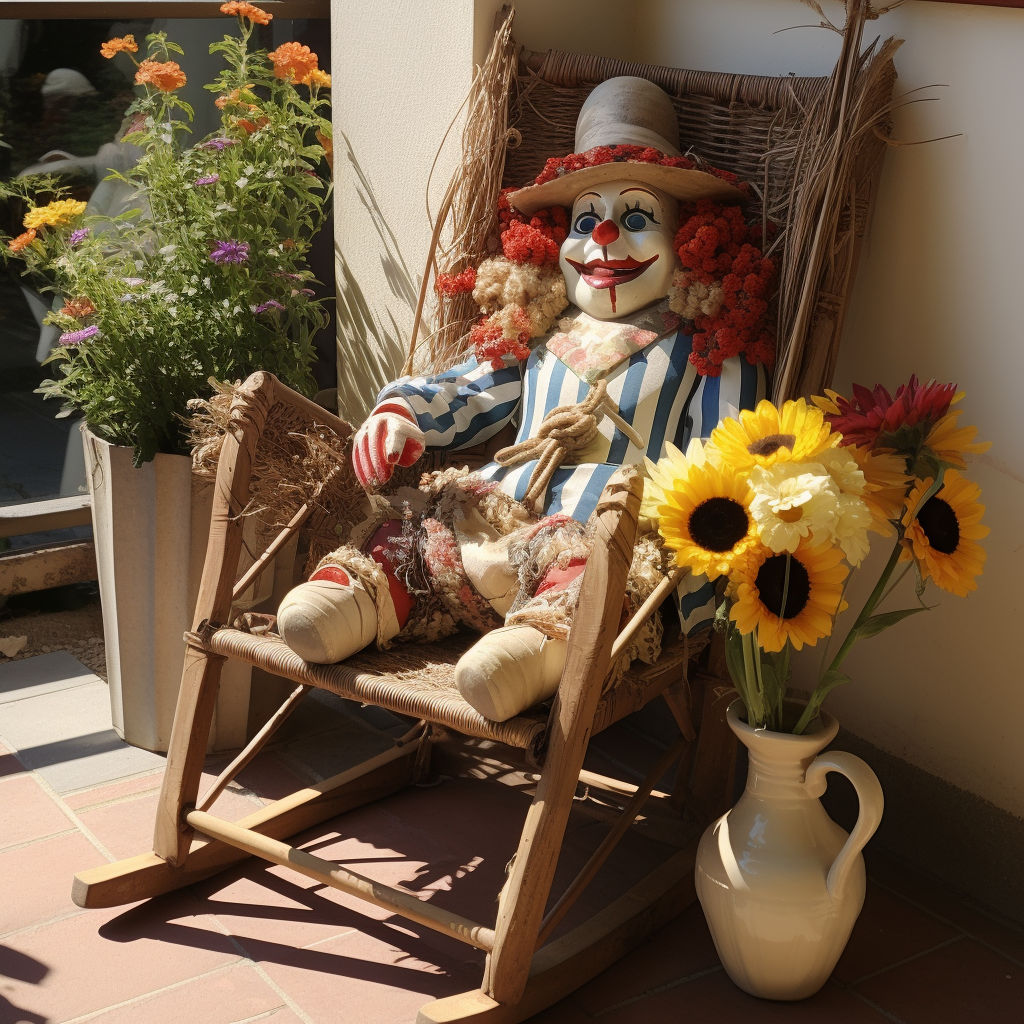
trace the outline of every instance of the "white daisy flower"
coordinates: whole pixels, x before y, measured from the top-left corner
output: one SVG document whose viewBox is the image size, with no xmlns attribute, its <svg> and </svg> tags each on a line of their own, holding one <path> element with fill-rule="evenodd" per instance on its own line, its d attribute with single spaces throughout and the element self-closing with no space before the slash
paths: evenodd
<svg viewBox="0 0 1024 1024">
<path fill-rule="evenodd" d="M 831 536 L 833 523 L 837 515 L 837 492 L 831 476 L 825 473 L 808 472 L 809 466 L 798 463 L 781 463 L 768 467 L 755 467 L 750 473 L 749 482 L 755 494 L 749 509 L 763 542 L 776 553 L 795 552 L 801 540 L 811 535 Z"/>
<path fill-rule="evenodd" d="M 855 567 L 859 566 L 868 553 L 870 546 L 867 533 L 874 520 L 869 509 L 861 498 L 851 494 L 843 494 L 838 497 L 836 518 L 833 527 L 833 535 L 835 542 L 839 545 L 850 564 Z"/>
<path fill-rule="evenodd" d="M 858 495 L 863 494 L 866 487 L 866 481 L 863 473 L 856 461 L 844 447 L 834 447 L 825 450 L 814 457 L 816 463 L 820 464 L 831 476 L 841 492 Z"/>
</svg>

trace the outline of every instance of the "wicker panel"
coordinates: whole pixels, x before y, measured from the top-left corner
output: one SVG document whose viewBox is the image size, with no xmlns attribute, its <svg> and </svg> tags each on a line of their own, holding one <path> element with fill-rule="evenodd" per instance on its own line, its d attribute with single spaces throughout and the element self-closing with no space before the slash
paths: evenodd
<svg viewBox="0 0 1024 1024">
<path fill-rule="evenodd" d="M 486 719 L 467 704 L 455 688 L 453 676 L 455 663 L 472 641 L 472 636 L 459 636 L 425 646 L 398 645 L 383 655 L 371 650 L 334 665 L 310 665 L 289 649 L 279 636 L 272 634 L 261 636 L 223 627 L 201 638 L 193 635 L 190 640 L 210 652 L 237 658 L 291 680 L 328 690 L 338 695 L 445 726 L 469 736 L 494 740 L 523 749 L 531 749 L 546 729 L 546 714 L 520 716 L 501 723 Z"/>
</svg>

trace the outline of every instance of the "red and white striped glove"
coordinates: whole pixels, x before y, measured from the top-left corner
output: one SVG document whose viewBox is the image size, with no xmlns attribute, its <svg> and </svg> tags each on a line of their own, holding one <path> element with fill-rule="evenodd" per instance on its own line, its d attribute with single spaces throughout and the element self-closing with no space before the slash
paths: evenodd
<svg viewBox="0 0 1024 1024">
<path fill-rule="evenodd" d="M 406 467 L 413 465 L 423 454 L 426 444 L 425 436 L 418 426 L 410 408 L 402 400 L 391 399 L 377 406 L 356 433 L 352 450 L 352 462 L 357 477 L 363 486 L 369 488 L 382 486 L 391 478 L 395 465 Z"/>
</svg>

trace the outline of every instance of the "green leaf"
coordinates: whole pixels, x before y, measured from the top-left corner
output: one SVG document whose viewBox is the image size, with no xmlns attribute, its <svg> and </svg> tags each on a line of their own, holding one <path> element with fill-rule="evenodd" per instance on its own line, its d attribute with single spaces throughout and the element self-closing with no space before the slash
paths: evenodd
<svg viewBox="0 0 1024 1024">
<path fill-rule="evenodd" d="M 945 469 L 947 464 L 944 463 L 939 466 L 937 474 L 933 482 L 927 490 L 922 496 L 915 509 L 910 521 L 913 522 L 917 517 L 918 512 L 922 509 L 927 502 L 933 496 L 942 488 L 943 484 Z"/>
<path fill-rule="evenodd" d="M 922 606 L 882 613 L 870 617 L 857 629 L 857 640 L 865 639 L 877 634 L 909 616 L 925 610 L 931 610 L 926 606 Z"/>
<path fill-rule="evenodd" d="M 818 706 L 829 692 L 836 687 L 851 681 L 850 677 L 845 673 L 836 669 L 830 669 L 825 674 L 816 687 L 812 695 L 811 703 Z"/>
</svg>

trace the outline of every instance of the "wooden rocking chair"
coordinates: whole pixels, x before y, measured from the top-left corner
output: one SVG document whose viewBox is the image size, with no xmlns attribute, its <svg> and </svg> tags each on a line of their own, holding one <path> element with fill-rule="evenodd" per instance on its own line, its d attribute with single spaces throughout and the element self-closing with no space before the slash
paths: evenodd
<svg viewBox="0 0 1024 1024">
<path fill-rule="evenodd" d="M 337 665 L 308 665 L 249 615 L 237 615 L 233 606 L 296 533 L 330 537 L 331 483 L 314 495 L 284 490 L 272 517 L 282 527 L 238 581 L 235 577 L 243 542 L 243 515 L 270 462 L 299 462 L 317 443 L 341 455 L 350 426 L 261 372 L 235 390 L 219 457 L 210 542 L 180 690 L 151 853 L 83 872 L 75 878 L 73 900 L 81 907 L 110 907 L 154 896 L 210 876 L 253 854 L 487 952 L 481 988 L 426 1004 L 419 1021 L 519 1022 L 568 994 L 639 943 L 692 902 L 695 840 L 585 922 L 551 940 L 553 933 L 647 803 L 691 811 L 693 834 L 732 803 L 734 750 L 722 716 L 728 700 L 715 692 L 721 680 L 686 669 L 696 646 L 680 638 L 666 644 L 656 664 L 632 669 L 613 687 L 605 685 L 620 652 L 673 588 L 667 580 L 620 632 L 618 627 L 639 514 L 641 484 L 634 470 L 624 468 L 608 484 L 597 507 L 596 544 L 587 566 L 562 680 L 552 704 L 499 723 L 485 719 L 462 700 L 452 680 L 455 663 L 474 638 L 459 634 L 438 644 L 386 652 L 366 651 Z M 790 388 L 827 382 L 867 204 L 884 142 L 861 131 L 837 198 L 800 176 L 813 161 L 803 131 L 824 132 L 822 117 L 837 78 L 793 82 L 685 72 L 556 53 L 520 63 L 519 92 L 511 101 L 524 136 L 532 107 L 537 131 L 569 133 L 581 101 L 596 82 L 622 73 L 649 76 L 676 97 L 685 136 L 710 139 L 713 162 L 727 168 L 757 162 L 771 214 L 798 234 L 798 222 L 824 223 L 824 249 L 813 259 L 803 252 L 798 263 L 813 279 L 790 309 L 783 357 Z M 284 839 L 338 814 L 387 796 L 430 772 L 431 754 L 470 765 L 479 741 L 497 742 L 540 777 L 493 921 L 474 922 L 424 900 L 409 890 L 380 883 L 287 844 Z M 316 687 L 414 719 L 416 723 L 384 753 L 231 823 L 208 812 L 216 797 L 256 754 L 309 690 Z M 288 698 L 202 797 L 199 785 L 222 667 L 228 658 L 239 658 L 298 684 Z M 639 786 L 584 770 L 589 739 L 661 695 L 681 733 Z M 566 825 L 581 781 L 624 806 L 603 840 L 556 902 L 548 901 Z M 884 53 L 883 85 L 869 103 L 877 125 L 892 86 L 891 59 Z M 859 29 L 845 48 L 848 76 L 865 75 L 870 62 L 859 58 Z M 515 59 L 506 24 L 490 59 Z M 679 761 L 675 794 L 656 793 L 655 785 Z M 540 113 L 545 92 L 560 106 L 557 120 Z M 765 160 L 781 138 L 790 146 L 788 159 Z M 564 138 L 548 139 L 537 151 L 568 152 Z M 519 154 L 515 180 L 526 180 Z M 820 209 L 800 212 L 812 198 Z"/>
</svg>

